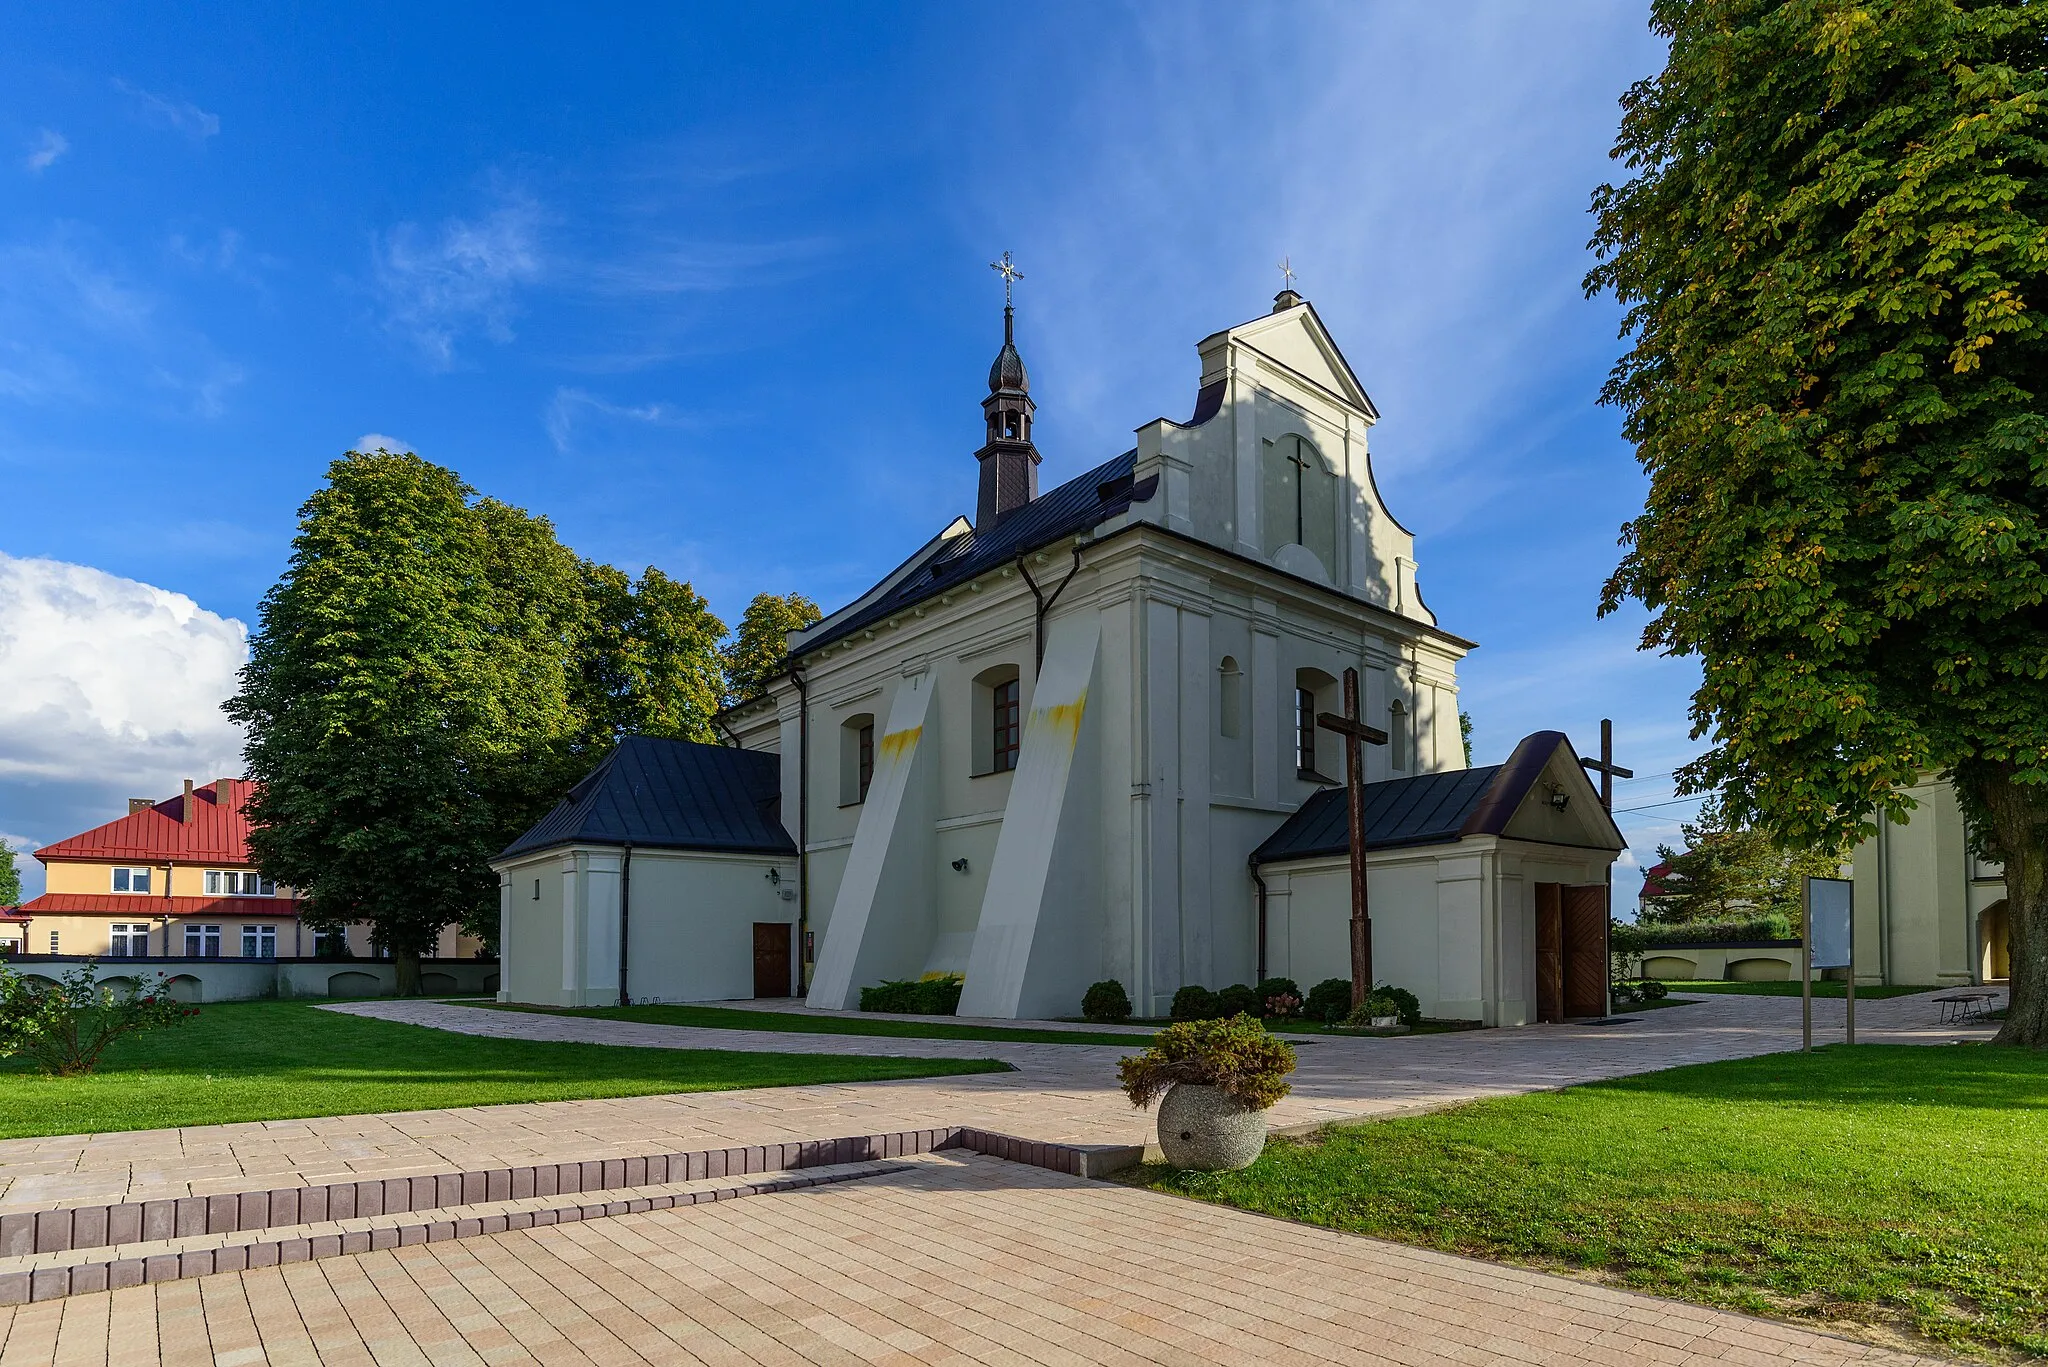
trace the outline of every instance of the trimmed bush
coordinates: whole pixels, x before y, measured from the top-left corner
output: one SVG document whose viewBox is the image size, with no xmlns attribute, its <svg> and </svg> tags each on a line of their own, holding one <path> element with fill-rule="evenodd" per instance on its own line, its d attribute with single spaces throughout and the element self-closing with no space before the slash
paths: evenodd
<svg viewBox="0 0 2048 1367">
<path fill-rule="evenodd" d="M 1256 990 L 1246 984 L 1232 984 L 1216 993 L 1220 1008 L 1218 1015 L 1226 1017 L 1242 1014 L 1258 1018 L 1264 1014 L 1264 1004 Z"/>
<path fill-rule="evenodd" d="M 1408 990 L 1383 983 L 1374 988 L 1374 997 L 1384 996 L 1391 998 L 1395 1003 L 1403 1023 L 1412 1029 L 1420 1025 L 1422 1018 L 1418 998 Z"/>
<path fill-rule="evenodd" d="M 1125 989 L 1119 981 L 1112 979 L 1099 982 L 1091 986 L 1084 995 L 1081 1011 L 1086 1020 L 1101 1022 L 1124 1022 L 1132 1015 L 1132 1005 Z"/>
<path fill-rule="evenodd" d="M 921 980 L 890 980 L 876 986 L 861 989 L 859 1009 L 864 1012 L 940 1015 L 955 1015 L 964 983 L 964 974 L 934 975 Z"/>
<path fill-rule="evenodd" d="M 1306 1000 L 1305 1014 L 1309 1019 L 1329 1023 L 1336 1023 L 1345 1019 L 1352 1007 L 1350 979 L 1346 978 L 1331 978 L 1319 982 L 1310 992 Z"/>
<path fill-rule="evenodd" d="M 1119 1061 L 1119 1080 L 1134 1106 L 1146 1107 L 1177 1082 L 1215 1087 L 1244 1105 L 1263 1110 L 1275 1104 L 1291 1090 L 1283 1078 L 1296 1067 L 1293 1049 L 1267 1032 L 1259 1021 L 1245 1014 L 1218 1021 L 1183 1021 L 1161 1029 L 1146 1052 Z"/>
<path fill-rule="evenodd" d="M 1217 995 L 1200 985 L 1190 984 L 1177 989 L 1171 1007 L 1171 1016 L 1176 1021 L 1195 1021 L 1215 1019 L 1222 1014 Z"/>
<path fill-rule="evenodd" d="M 1300 999 L 1305 995 L 1293 979 L 1285 977 L 1271 977 L 1260 980 L 1253 989 L 1262 1001 L 1281 995 L 1290 995 Z"/>
<path fill-rule="evenodd" d="M 1798 932 L 1791 919 L 1779 913 L 1759 916 L 1712 919 L 1665 923 L 1611 923 L 1610 948 L 1614 953 L 1635 954 L 1661 947 L 1740 942 L 1796 940 Z"/>
</svg>

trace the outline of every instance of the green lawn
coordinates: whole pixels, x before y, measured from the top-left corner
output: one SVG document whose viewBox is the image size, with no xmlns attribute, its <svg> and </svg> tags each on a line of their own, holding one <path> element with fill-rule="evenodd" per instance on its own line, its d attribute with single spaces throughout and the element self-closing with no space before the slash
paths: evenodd
<svg viewBox="0 0 2048 1367">
<path fill-rule="evenodd" d="M 1666 984 L 1671 991 L 1681 993 L 1761 995 L 1798 997 L 1802 995 L 1800 981 L 1739 982 L 1716 980 L 1672 980 Z M 1857 993 L 1858 1000 L 1880 999 L 1933 991 L 1935 987 L 1927 986 L 1858 984 Z M 1846 997 L 1846 983 L 1817 980 L 1812 984 L 1814 997 L 1840 999 Z"/>
<path fill-rule="evenodd" d="M 2048 1053 L 1976 1046 L 1855 1046 L 1677 1069 L 1620 1081 L 1466 1105 L 1433 1115 L 1326 1129 L 1308 1140 L 1276 1140 L 1246 1172 L 1205 1176 L 1149 1165 L 1130 1180 L 1285 1218 L 1481 1257 L 1593 1273 L 1641 1291 L 1849 1329 L 1906 1334 L 1981 1356 L 2048 1355 Z"/>
<path fill-rule="evenodd" d="M 272 1001 L 208 1005 L 182 1026 L 117 1042 L 92 1076 L 68 1079 L 43 1077 L 16 1059 L 0 1060 L 0 1138 L 65 1134 L 490 1104 L 889 1079 L 997 1071 L 1007 1066 L 991 1060 L 954 1060 L 680 1050 L 492 1039 L 320 1010 L 309 1003 Z"/>
<path fill-rule="evenodd" d="M 992 1041 L 1016 1043 L 1086 1044 L 1144 1047 L 1151 1043 L 1149 1035 L 1100 1031 L 1061 1031 L 938 1023 L 879 1014 L 857 1016 L 799 1015 L 793 1013 L 695 1005 L 657 1005 L 567 1009 L 476 1002 L 496 1009 L 702 1028 L 906 1038 Z"/>
</svg>

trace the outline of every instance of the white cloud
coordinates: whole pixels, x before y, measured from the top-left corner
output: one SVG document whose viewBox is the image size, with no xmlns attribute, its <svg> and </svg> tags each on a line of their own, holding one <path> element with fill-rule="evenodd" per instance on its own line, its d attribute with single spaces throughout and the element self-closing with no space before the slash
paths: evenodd
<svg viewBox="0 0 2048 1367">
<path fill-rule="evenodd" d="M 381 450 L 400 454 L 416 452 L 416 448 L 409 442 L 386 434 L 371 432 L 358 437 L 349 449 L 366 453 Z"/>
<path fill-rule="evenodd" d="M 372 283 L 384 309 L 384 325 L 416 346 L 431 367 L 445 370 L 454 364 L 456 340 L 471 329 L 500 344 L 514 339 L 510 325 L 517 288 L 540 279 L 542 268 L 539 242 L 540 210 L 532 200 L 516 197 L 478 220 L 448 219 L 432 230 L 402 222 L 374 246 Z"/>
<path fill-rule="evenodd" d="M 113 87 L 134 99 L 147 120 L 200 141 L 218 134 L 222 125 L 219 117 L 189 102 L 159 95 L 116 78 Z"/>
<path fill-rule="evenodd" d="M 56 131 L 45 128 L 40 130 L 36 139 L 24 161 L 24 165 L 31 173 L 39 174 L 60 159 L 70 148 L 69 140 Z"/>
<path fill-rule="evenodd" d="M 44 559 L 20 559 L 0 553 L 0 697 L 0 787 L 20 783 L 93 784 L 112 794 L 169 793 L 187 776 L 204 780 L 240 772 L 241 731 L 220 711 L 247 656 L 247 630 L 242 622 L 207 611 L 183 595 L 85 566 Z M 10 825 L 37 830 L 13 813 L 1 813 Z M 38 831 L 38 838 L 61 838 L 72 831 Z"/>
<path fill-rule="evenodd" d="M 663 426 L 681 425 L 684 421 L 683 415 L 663 404 L 627 405 L 616 404 L 574 387 L 559 387 L 542 415 L 543 424 L 557 450 L 563 452 L 570 450 L 578 423 L 587 415 L 611 420 Z"/>
</svg>

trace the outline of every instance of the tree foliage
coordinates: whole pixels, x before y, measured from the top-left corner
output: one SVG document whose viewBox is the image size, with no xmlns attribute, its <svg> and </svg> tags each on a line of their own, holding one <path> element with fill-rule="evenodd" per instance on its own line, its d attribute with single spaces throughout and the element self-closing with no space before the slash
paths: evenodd
<svg viewBox="0 0 2048 1367">
<path fill-rule="evenodd" d="M 1785 850 L 1759 829 L 1729 825 L 1710 803 L 1695 822 L 1683 825 L 1684 850 L 1660 844 L 1657 855 L 1667 871 L 1659 878 L 1663 892 L 1646 898 L 1642 919 L 1646 922 L 1667 924 L 1736 918 L 1781 917 L 1796 926 L 1802 918 L 1803 878 L 1840 875 L 1840 858 L 1826 851 Z"/>
<path fill-rule="evenodd" d="M 129 1034 L 180 1025 L 198 1012 L 171 997 L 166 976 L 159 973 L 146 983 L 127 979 L 120 988 L 95 983 L 96 961 L 88 960 L 67 970 L 57 982 L 22 976 L 0 965 L 0 1057 L 26 1057 L 51 1075 L 64 1077 L 90 1074 L 110 1045 Z"/>
<path fill-rule="evenodd" d="M 2042 282 L 2048 263 L 2048 99 L 2043 6 L 1946 0 L 1655 0 L 1652 26 L 1670 42 L 1666 68 L 1629 91 L 1615 153 L 1634 178 L 1595 193 L 1597 264 L 1586 283 L 1623 301 L 1631 344 L 1605 390 L 1652 481 L 1645 511 L 1629 525 L 1602 611 L 1635 597 L 1651 610 L 1643 646 L 1701 659 L 1704 674 L 1691 714 L 1712 747 L 1681 775 L 1689 791 L 1720 790 L 1730 817 L 1793 844 L 1835 848 L 1871 831 L 1874 813 L 1905 814 L 1901 787 L 1932 771 L 1954 780 L 1980 849 L 2005 861 L 2013 918 L 2013 1001 L 2002 1039 L 2048 1043 L 2048 935 L 2042 887 L 2048 864 L 2048 521 L 2048 425 L 2039 390 L 2048 373 Z"/>
<path fill-rule="evenodd" d="M 751 601 L 733 638 L 722 650 L 726 676 L 725 701 L 728 706 L 753 698 L 782 668 L 787 656 L 786 634 L 818 623 L 822 615 L 816 603 L 800 594 L 776 595 L 762 592 Z"/>
<path fill-rule="evenodd" d="M 0 842 L 0 907 L 12 907 L 20 904 L 22 891 L 16 852 L 4 842 Z"/>
<path fill-rule="evenodd" d="M 582 657 L 579 697 L 591 734 L 613 742 L 624 735 L 639 734 L 711 743 L 716 740 L 713 719 L 719 707 L 725 679 L 719 643 L 727 628 L 688 583 L 674 580 L 650 565 L 635 582 L 615 567 L 585 562 L 583 569 L 588 604 L 588 643 Z"/>
</svg>

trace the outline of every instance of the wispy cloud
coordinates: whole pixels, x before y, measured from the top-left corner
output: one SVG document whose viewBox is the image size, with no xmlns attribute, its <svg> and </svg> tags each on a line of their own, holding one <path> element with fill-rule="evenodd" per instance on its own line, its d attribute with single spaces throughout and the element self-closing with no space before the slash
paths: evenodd
<svg viewBox="0 0 2048 1367">
<path fill-rule="evenodd" d="M 449 218 L 429 230 L 413 222 L 400 223 L 373 246 L 373 287 L 384 311 L 383 326 L 413 347 L 430 367 L 445 370 L 455 365 L 457 340 L 473 331 L 498 344 L 513 340 L 512 322 L 518 289 L 541 280 L 543 271 L 540 235 L 542 212 L 532 199 L 518 195 L 478 219 Z"/>
<path fill-rule="evenodd" d="M 23 163 L 26 169 L 33 174 L 39 174 L 51 166 L 69 151 L 70 143 L 61 133 L 45 128 L 39 131 Z"/>
<path fill-rule="evenodd" d="M 577 425 L 588 418 L 673 427 L 687 425 L 685 416 L 672 407 L 658 403 L 635 405 L 618 404 L 573 387 L 558 387 L 542 414 L 543 425 L 557 450 L 565 453 L 572 449 Z"/>
<path fill-rule="evenodd" d="M 200 142 L 217 135 L 222 127 L 219 117 L 188 101 L 160 95 L 117 78 L 112 82 L 115 88 L 132 99 L 146 121 L 177 132 Z"/>
</svg>

